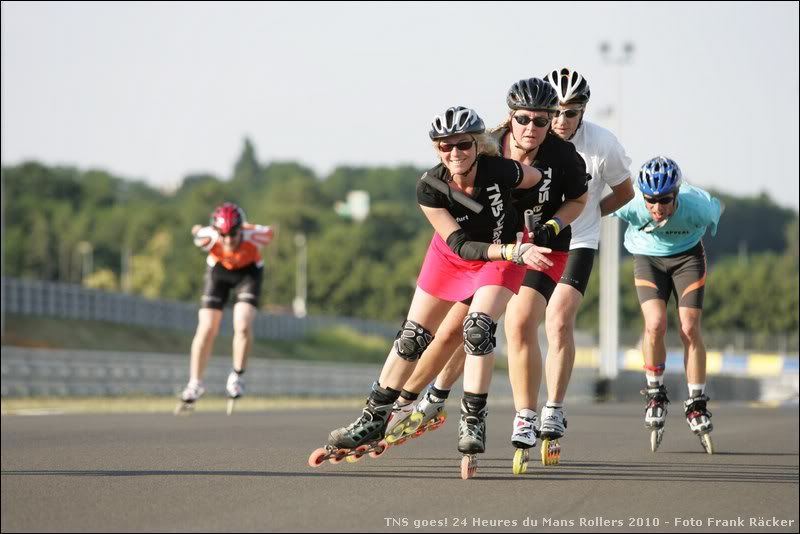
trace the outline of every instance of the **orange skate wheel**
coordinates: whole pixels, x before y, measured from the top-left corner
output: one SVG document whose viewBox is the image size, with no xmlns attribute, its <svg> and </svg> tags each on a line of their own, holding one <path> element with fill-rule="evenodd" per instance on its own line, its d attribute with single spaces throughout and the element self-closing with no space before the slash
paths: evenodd
<svg viewBox="0 0 800 534">
<path fill-rule="evenodd" d="M 473 477 L 477 470 L 477 460 L 474 455 L 463 455 L 461 463 L 461 479 L 466 480 Z"/>
<path fill-rule="evenodd" d="M 385 440 L 381 440 L 369 454 L 370 458 L 377 458 L 383 455 L 389 446 Z"/>
<path fill-rule="evenodd" d="M 308 465 L 311 467 L 318 467 L 322 465 L 328 452 L 325 448 L 318 448 L 312 452 L 308 459 Z"/>
<path fill-rule="evenodd" d="M 329 459 L 330 464 L 336 464 L 340 463 L 344 460 L 348 453 L 348 449 L 337 449 L 332 455 Z"/>
</svg>

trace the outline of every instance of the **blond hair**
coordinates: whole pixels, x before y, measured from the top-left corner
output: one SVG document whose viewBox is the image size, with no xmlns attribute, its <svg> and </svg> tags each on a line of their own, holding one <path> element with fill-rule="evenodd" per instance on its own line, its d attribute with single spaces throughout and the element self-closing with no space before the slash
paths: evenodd
<svg viewBox="0 0 800 534">
<path fill-rule="evenodd" d="M 484 132 L 479 134 L 475 133 L 471 135 L 476 143 L 477 155 L 501 156 L 499 144 L 496 139 L 488 133 Z M 432 143 L 434 149 L 441 160 L 441 156 L 439 153 L 439 144 L 442 140 L 434 140 Z"/>
</svg>

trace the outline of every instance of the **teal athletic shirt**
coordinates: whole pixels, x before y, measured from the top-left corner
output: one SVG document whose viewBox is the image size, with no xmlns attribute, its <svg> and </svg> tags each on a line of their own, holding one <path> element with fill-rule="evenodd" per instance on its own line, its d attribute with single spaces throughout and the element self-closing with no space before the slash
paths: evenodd
<svg viewBox="0 0 800 534">
<path fill-rule="evenodd" d="M 632 254 L 651 256 L 669 256 L 689 250 L 699 242 L 710 226 L 712 236 L 716 234 L 718 222 L 721 214 L 721 206 L 719 200 L 702 189 L 684 183 L 679 190 L 676 210 L 663 226 L 657 228 L 647 208 L 640 190 L 636 189 L 634 199 L 613 214 L 628 223 L 624 238 L 624 245 L 627 251 Z"/>
</svg>

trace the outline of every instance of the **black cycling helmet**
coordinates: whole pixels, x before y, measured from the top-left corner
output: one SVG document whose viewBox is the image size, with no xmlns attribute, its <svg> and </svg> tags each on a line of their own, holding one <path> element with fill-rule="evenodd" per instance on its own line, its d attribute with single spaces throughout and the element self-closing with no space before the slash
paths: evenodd
<svg viewBox="0 0 800 534">
<path fill-rule="evenodd" d="M 474 110 L 461 106 L 451 107 L 441 114 L 436 115 L 432 121 L 429 135 L 432 140 L 444 138 L 457 134 L 472 133 L 484 133 L 485 126 L 482 120 Z"/>
<path fill-rule="evenodd" d="M 579 73 L 564 66 L 563 68 L 551 71 L 544 78 L 556 91 L 560 104 L 585 104 L 590 99 L 590 89 L 587 80 Z"/>
<path fill-rule="evenodd" d="M 507 99 L 507 103 L 510 109 L 514 110 L 545 111 L 556 111 L 558 108 L 558 96 L 554 88 L 543 80 L 538 78 L 528 78 L 530 79 L 521 80 L 511 86 L 508 92 Z"/>
</svg>

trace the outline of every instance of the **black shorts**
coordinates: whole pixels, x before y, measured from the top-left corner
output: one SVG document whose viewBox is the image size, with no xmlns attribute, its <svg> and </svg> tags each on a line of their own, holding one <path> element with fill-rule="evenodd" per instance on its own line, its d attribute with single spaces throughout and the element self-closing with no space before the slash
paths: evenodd
<svg viewBox="0 0 800 534">
<path fill-rule="evenodd" d="M 671 256 L 659 257 L 639 255 L 634 255 L 634 273 L 635 283 L 640 304 L 648 300 L 657 298 L 668 302 L 671 294 L 675 294 L 677 306 L 702 309 L 706 276 L 706 258 L 702 242 L 700 242 L 690 250 Z"/>
<path fill-rule="evenodd" d="M 566 267 L 559 281 L 560 284 L 568 285 L 574 288 L 584 295 L 589 282 L 590 277 L 593 267 L 594 260 L 597 250 L 590 248 L 577 248 L 570 250 Z"/>
<path fill-rule="evenodd" d="M 205 277 L 205 286 L 203 291 L 201 308 L 223 309 L 228 299 L 229 293 L 233 289 L 236 296 L 236 302 L 246 302 L 258 307 L 263 275 L 263 266 L 258 266 L 254 263 L 241 269 L 229 270 L 218 263 L 212 267 L 208 267 Z"/>
</svg>

